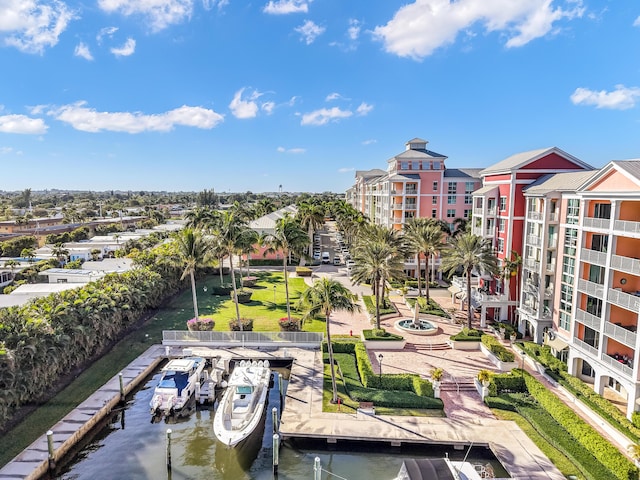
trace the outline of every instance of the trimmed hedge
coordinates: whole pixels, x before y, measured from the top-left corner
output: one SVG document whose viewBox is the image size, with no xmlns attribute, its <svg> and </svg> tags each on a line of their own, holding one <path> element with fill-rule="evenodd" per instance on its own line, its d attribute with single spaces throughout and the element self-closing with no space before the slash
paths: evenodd
<svg viewBox="0 0 640 480">
<path fill-rule="evenodd" d="M 571 409 L 566 405 L 532 376 L 524 371 L 524 377 L 529 394 L 533 396 L 543 409 L 547 411 L 575 440 L 579 444 L 590 453 L 617 478 L 621 480 L 638 480 L 638 471 L 631 461 L 605 439 Z"/>
<path fill-rule="evenodd" d="M 388 298 L 384 299 L 380 298 L 380 314 L 381 316 L 389 314 L 396 314 L 397 312 L 395 308 Z M 362 295 L 363 302 L 369 314 L 374 316 L 376 315 L 375 296 Z M 385 300 L 388 306 L 386 309 L 384 306 Z"/>
<path fill-rule="evenodd" d="M 437 316 L 449 319 L 450 315 L 444 311 L 440 305 L 431 298 L 430 298 L 426 305 L 422 306 L 419 313 L 424 314 L 428 314 Z M 407 298 L 407 302 L 413 309 L 417 300 L 416 298 L 415 298 Z"/>
<path fill-rule="evenodd" d="M 386 341 L 396 341 L 405 339 L 400 335 L 395 334 L 385 331 L 387 330 L 380 328 L 382 329 L 363 329 L 362 333 L 365 340 Z"/>
<path fill-rule="evenodd" d="M 474 329 L 469 329 L 468 327 L 464 327 L 461 331 L 454 335 L 450 336 L 450 339 L 454 341 L 477 341 L 477 342 L 481 341 L 482 332 L 478 330 Z"/>
<path fill-rule="evenodd" d="M 296 267 L 296 275 L 300 277 L 310 277 L 312 274 L 312 270 L 306 267 Z"/>
<path fill-rule="evenodd" d="M 482 344 L 494 354 L 500 361 L 505 362 L 513 362 L 515 359 L 514 353 L 506 349 L 494 336 L 490 335 L 482 335 L 481 338 Z"/>
</svg>

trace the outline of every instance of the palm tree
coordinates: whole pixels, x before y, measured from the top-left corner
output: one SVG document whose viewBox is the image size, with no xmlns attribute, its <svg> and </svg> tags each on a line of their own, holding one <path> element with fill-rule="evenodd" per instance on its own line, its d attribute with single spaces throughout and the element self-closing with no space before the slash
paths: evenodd
<svg viewBox="0 0 640 480">
<path fill-rule="evenodd" d="M 300 301 L 301 306 L 306 307 L 306 312 L 302 320 L 313 318 L 316 314 L 321 313 L 325 315 L 326 327 L 327 347 L 328 351 L 332 385 L 332 403 L 337 403 L 337 391 L 330 326 L 330 317 L 333 311 L 341 311 L 352 312 L 359 311 L 360 307 L 355 300 L 355 296 L 343 285 L 334 279 L 322 278 L 315 282 L 313 286 L 303 292 Z"/>
<path fill-rule="evenodd" d="M 273 199 L 267 197 L 259 200 L 255 206 L 256 213 L 260 216 L 266 215 L 276 210 L 276 206 Z"/>
<path fill-rule="evenodd" d="M 57 242 L 51 249 L 51 254 L 56 257 L 60 265 L 64 265 L 64 263 L 68 258 L 69 250 L 65 248 L 63 243 Z"/>
<path fill-rule="evenodd" d="M 23 248 L 21 251 L 21 257 L 27 259 L 29 263 L 32 263 L 35 257 L 35 249 L 31 247 L 27 248 Z"/>
<path fill-rule="evenodd" d="M 439 225 L 433 223 L 430 219 L 421 218 L 417 219 L 413 219 L 406 225 L 406 235 L 410 244 L 417 253 L 418 271 L 418 278 L 420 278 L 420 253 L 424 254 L 425 260 L 425 278 L 424 276 L 426 297 L 427 303 L 430 299 L 429 290 L 429 265 L 430 257 L 438 253 L 444 246 L 442 230 Z M 421 290 L 418 295 L 421 296 Z M 420 291 L 420 283 L 418 287 Z"/>
<path fill-rule="evenodd" d="M 287 316 L 288 320 L 291 320 L 287 267 L 290 254 L 302 256 L 304 248 L 310 243 L 306 233 L 295 218 L 287 214 L 276 221 L 275 230 L 273 234 L 266 234 L 261 239 L 261 243 L 268 247 L 265 253 L 282 252 L 283 256 L 283 270 L 285 285 Z"/>
<path fill-rule="evenodd" d="M 450 237 L 448 244 L 442 249 L 442 270 L 451 274 L 461 267 L 465 273 L 466 283 L 466 295 L 468 311 L 468 328 L 472 329 L 471 288 L 471 277 L 474 269 L 483 273 L 487 273 L 496 276 L 499 272 L 498 261 L 493 252 L 491 239 L 485 238 L 469 233 L 463 233 L 455 237 Z"/>
<path fill-rule="evenodd" d="M 298 211 L 296 216 L 302 227 L 308 230 L 309 239 L 310 245 L 313 240 L 313 234 L 319 227 L 323 225 L 325 213 L 324 212 L 324 208 L 320 205 L 307 202 L 301 202 L 298 206 Z"/>
<path fill-rule="evenodd" d="M 515 296 L 517 300 L 519 298 L 518 291 L 518 286 L 520 282 L 519 274 L 522 263 L 522 257 L 516 250 L 512 250 L 510 259 L 504 259 L 502 267 L 503 268 L 502 275 L 505 286 L 509 285 L 512 277 L 516 277 L 515 280 Z M 509 300 L 511 300 L 511 291 L 509 291 Z M 512 312 L 511 306 L 509 309 L 509 316 Z"/>
<path fill-rule="evenodd" d="M 354 253 L 355 264 L 352 268 L 352 281 L 356 284 L 371 282 L 375 297 L 376 311 L 376 328 L 380 329 L 380 297 L 384 295 L 384 288 L 387 280 L 402 278 L 404 274 L 404 258 L 406 250 L 401 238 L 396 230 L 387 229 L 383 227 L 373 225 L 366 228 L 362 239 L 356 246 Z"/>
<path fill-rule="evenodd" d="M 179 262 L 184 268 L 183 272 L 180 279 L 183 280 L 187 275 L 190 277 L 195 320 L 198 320 L 199 315 L 197 301 L 195 274 L 198 267 L 206 263 L 209 259 L 209 245 L 204 239 L 200 231 L 187 227 L 176 234 L 174 238 L 176 243 L 177 251 Z"/>
</svg>

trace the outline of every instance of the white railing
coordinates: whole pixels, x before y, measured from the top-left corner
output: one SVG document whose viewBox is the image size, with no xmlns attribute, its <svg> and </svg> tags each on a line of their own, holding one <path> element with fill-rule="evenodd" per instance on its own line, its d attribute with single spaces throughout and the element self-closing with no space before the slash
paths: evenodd
<svg viewBox="0 0 640 480">
<path fill-rule="evenodd" d="M 585 325 L 595 330 L 600 330 L 600 326 L 601 320 L 600 318 L 586 311 L 581 309 L 577 309 L 575 315 L 576 320 Z"/>
<path fill-rule="evenodd" d="M 487 210 L 487 214 L 490 215 L 496 215 L 496 207 L 489 207 Z"/>
<path fill-rule="evenodd" d="M 538 272 L 540 268 L 540 262 L 533 259 L 525 259 L 524 264 L 525 267 L 529 270 L 533 271 Z"/>
<path fill-rule="evenodd" d="M 582 291 L 582 292 L 600 299 L 604 299 L 604 286 L 584 279 L 578 279 L 578 290 Z"/>
<path fill-rule="evenodd" d="M 479 217 L 483 216 L 484 212 L 484 209 L 482 208 L 474 208 L 473 211 L 473 216 L 475 217 Z"/>
<path fill-rule="evenodd" d="M 411 203 L 409 202 L 405 204 L 405 209 L 409 209 L 413 210 L 417 209 L 417 204 L 415 203 Z"/>
<path fill-rule="evenodd" d="M 294 345 L 315 346 L 320 345 L 324 338 L 324 334 L 320 332 L 252 332 L 254 331 L 240 332 L 198 331 L 163 331 L 163 345 L 220 346 L 259 346 Z"/>
<path fill-rule="evenodd" d="M 583 222 L 583 226 L 589 228 L 605 229 L 609 229 L 610 223 L 611 223 L 610 219 L 589 217 L 584 217 Z"/>
<path fill-rule="evenodd" d="M 604 333 L 610 337 L 623 344 L 632 348 L 635 348 L 636 337 L 637 337 L 636 333 L 610 322 L 605 322 L 604 329 Z"/>
<path fill-rule="evenodd" d="M 527 238 L 527 243 L 532 246 L 540 246 L 541 242 L 541 238 L 539 236 L 533 235 L 528 235 Z"/>
<path fill-rule="evenodd" d="M 392 205 L 393 209 L 401 210 L 403 205 L 402 203 L 395 203 Z"/>
<path fill-rule="evenodd" d="M 622 307 L 637 313 L 640 311 L 640 296 L 630 294 L 620 290 L 613 289 L 609 289 L 608 292 L 607 299 L 618 306 Z"/>
<path fill-rule="evenodd" d="M 628 273 L 636 275 L 640 275 L 640 261 L 639 259 L 622 256 L 613 254 L 611 260 L 611 267 L 617 270 Z"/>
<path fill-rule="evenodd" d="M 640 222 L 623 220 L 617 220 L 614 222 L 615 230 L 620 231 L 626 233 L 640 234 Z"/>
<path fill-rule="evenodd" d="M 572 343 L 576 346 L 585 351 L 586 351 L 592 355 L 597 357 L 598 353 L 598 349 L 577 338 L 578 337 L 574 337 Z"/>
<path fill-rule="evenodd" d="M 528 219 L 533 220 L 541 220 L 543 219 L 543 215 L 541 212 L 533 211 L 529 211 L 528 214 Z"/>
<path fill-rule="evenodd" d="M 557 222 L 559 217 L 559 214 L 556 212 L 551 212 L 548 217 L 548 220 L 551 222 Z"/>
<path fill-rule="evenodd" d="M 581 260 L 585 261 L 594 265 L 602 266 L 606 266 L 606 256 L 607 256 L 606 252 L 601 252 L 586 248 L 581 248 Z"/>
<path fill-rule="evenodd" d="M 626 365 L 625 365 L 614 358 L 604 353 L 601 354 L 601 359 L 605 364 L 614 369 L 624 374 L 630 378 L 633 374 L 633 369 Z"/>
<path fill-rule="evenodd" d="M 548 236 L 548 248 L 556 248 L 558 241 L 558 236 L 559 235 L 556 234 Z"/>
<path fill-rule="evenodd" d="M 554 258 L 554 261 L 547 263 L 545 267 L 546 271 L 546 273 L 554 273 L 555 271 L 556 263 Z"/>
</svg>

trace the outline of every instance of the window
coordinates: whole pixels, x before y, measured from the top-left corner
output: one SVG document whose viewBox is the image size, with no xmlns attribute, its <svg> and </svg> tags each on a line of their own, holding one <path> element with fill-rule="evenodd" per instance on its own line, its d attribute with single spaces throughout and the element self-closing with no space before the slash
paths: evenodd
<svg viewBox="0 0 640 480">
<path fill-rule="evenodd" d="M 472 198 L 474 198 L 470 195 L 465 195 L 464 200 L 464 204 L 467 205 L 471 205 L 472 203 Z"/>
<path fill-rule="evenodd" d="M 440 162 L 438 161 L 434 161 L 432 164 L 433 171 L 434 170 L 440 170 Z"/>
<path fill-rule="evenodd" d="M 447 200 L 447 202 L 449 205 L 456 204 L 456 196 L 454 195 L 448 195 Z"/>
<path fill-rule="evenodd" d="M 455 209 L 447 209 L 447 218 L 455 218 L 456 215 L 454 214 L 456 213 Z"/>
<path fill-rule="evenodd" d="M 505 196 L 501 196 L 499 200 L 499 209 L 501 212 L 506 210 L 507 197 Z"/>
<path fill-rule="evenodd" d="M 594 217 L 602 219 L 611 219 L 611 205 L 608 203 L 596 203 L 594 206 Z"/>
<path fill-rule="evenodd" d="M 571 257 L 563 256 L 562 282 L 570 284 L 574 283 L 573 282 L 573 278 L 575 270 L 575 259 Z"/>
<path fill-rule="evenodd" d="M 400 166 L 401 170 L 408 170 L 409 168 L 409 162 L 405 161 L 402 161 Z"/>
<path fill-rule="evenodd" d="M 565 255 L 569 255 L 574 256 L 576 255 L 577 241 L 577 229 L 566 229 L 565 232 L 564 247 L 564 251 Z"/>
<path fill-rule="evenodd" d="M 602 305 L 603 301 L 600 299 L 586 295 L 586 299 L 587 297 L 586 311 L 591 314 L 595 316 L 600 317 L 602 312 Z"/>
<path fill-rule="evenodd" d="M 463 218 L 467 219 L 471 218 L 471 210 L 469 209 L 465 209 L 464 211 Z"/>
<path fill-rule="evenodd" d="M 498 253 L 504 253 L 504 240 L 503 238 L 498 238 L 497 247 L 497 249 Z"/>
<path fill-rule="evenodd" d="M 413 161 L 412 164 L 412 170 L 420 170 L 420 162 L 418 161 Z"/>
<path fill-rule="evenodd" d="M 579 210 L 579 199 L 569 199 L 567 205 L 567 214 L 566 223 L 571 224 L 578 224 Z"/>
<path fill-rule="evenodd" d="M 599 346 L 599 333 L 595 330 L 589 327 L 585 326 L 584 337 L 584 342 L 593 347 L 597 349 Z"/>
<path fill-rule="evenodd" d="M 589 265 L 589 274 L 588 281 L 601 285 L 605 284 L 604 283 L 604 279 L 605 271 L 604 267 L 599 266 L 595 265 Z"/>
<path fill-rule="evenodd" d="M 475 182 L 465 182 L 465 194 L 470 194 L 474 191 L 475 187 Z"/>
<path fill-rule="evenodd" d="M 455 182 L 448 182 L 448 194 L 456 194 L 457 192 L 457 183 Z"/>
<path fill-rule="evenodd" d="M 564 330 L 570 330 L 571 315 L 567 313 L 563 312 L 560 312 L 560 318 L 559 327 Z"/>
<path fill-rule="evenodd" d="M 499 219 L 499 232 L 505 232 L 506 220 L 507 219 Z"/>
<path fill-rule="evenodd" d="M 607 252 L 608 242 L 608 235 L 593 234 L 591 244 L 591 249 L 600 252 Z"/>
<path fill-rule="evenodd" d="M 560 309 L 568 313 L 571 313 L 572 309 L 573 293 L 573 289 L 570 285 L 562 284 L 561 286 L 560 305 Z"/>
<path fill-rule="evenodd" d="M 432 218 L 436 218 L 437 216 L 437 211 L 436 209 L 432 209 Z"/>
<path fill-rule="evenodd" d="M 438 183 L 437 181 L 433 181 L 433 191 L 437 191 L 438 189 Z"/>
<path fill-rule="evenodd" d="M 439 198 L 435 195 L 433 196 L 432 197 L 432 205 L 437 205 L 437 198 Z"/>
</svg>

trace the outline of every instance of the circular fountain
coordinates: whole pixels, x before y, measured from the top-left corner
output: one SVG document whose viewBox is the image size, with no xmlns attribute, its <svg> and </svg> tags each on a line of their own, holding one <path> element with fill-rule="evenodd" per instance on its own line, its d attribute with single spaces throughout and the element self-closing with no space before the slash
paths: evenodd
<svg viewBox="0 0 640 480">
<path fill-rule="evenodd" d="M 417 335 L 422 335 L 426 336 L 430 335 L 434 335 L 438 333 L 439 328 L 428 320 L 419 319 L 417 322 L 411 318 L 404 318 L 396 321 L 394 325 L 396 329 L 402 332 L 409 333 Z"/>
</svg>

